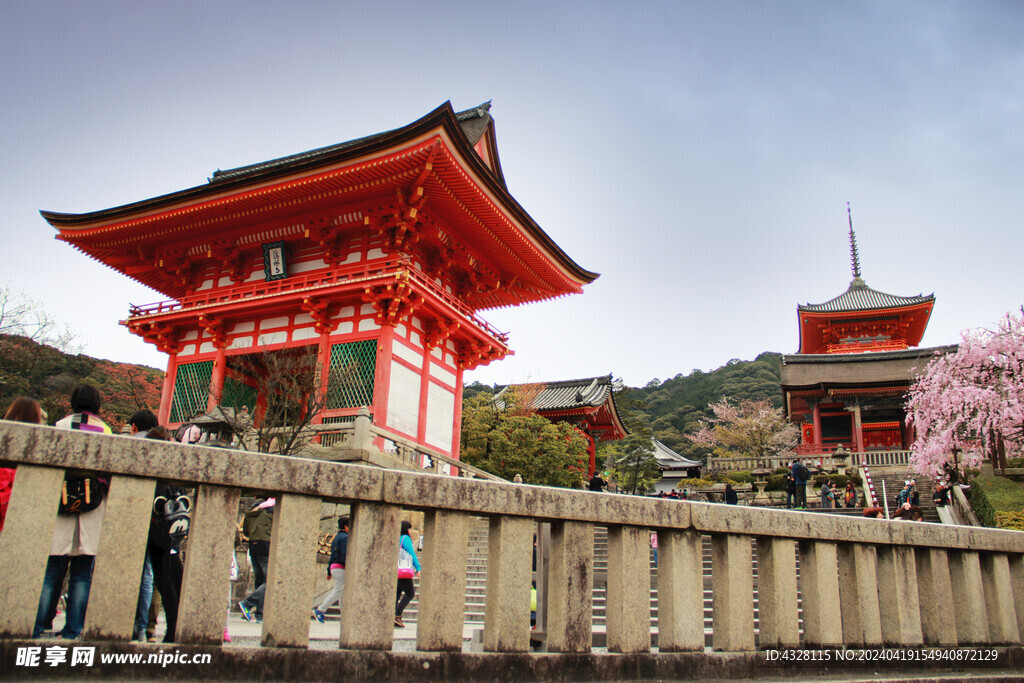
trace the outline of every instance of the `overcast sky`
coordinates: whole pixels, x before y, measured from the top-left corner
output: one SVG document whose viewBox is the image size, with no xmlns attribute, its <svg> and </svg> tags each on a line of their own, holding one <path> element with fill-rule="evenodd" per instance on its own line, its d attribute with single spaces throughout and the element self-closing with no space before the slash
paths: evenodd
<svg viewBox="0 0 1024 683">
<path fill-rule="evenodd" d="M 612 373 L 633 387 L 771 351 L 791 353 L 798 349 L 797 304 L 823 302 L 845 291 L 851 279 L 846 202 L 852 206 L 864 278 L 872 288 L 902 296 L 934 292 L 937 302 L 923 345 L 955 343 L 962 329 L 986 326 L 1022 304 L 1021 250 L 1024 245 L 1024 3 L 1015 1 L 747 2 L 447 2 L 75 1 L 0 2 L 0 229 L 4 243 L 0 281 L 26 293 L 75 330 L 88 355 L 165 367 L 167 358 L 117 324 L 129 307 L 165 298 L 56 241 L 39 209 L 75 213 L 103 209 L 202 184 L 214 172 L 400 127 L 449 100 L 458 111 L 492 100 L 500 157 L 510 191 L 546 232 L 580 265 L 602 275 L 580 295 L 481 315 L 509 335 L 516 355 L 468 374 L 466 380 L 493 383 L 566 379 Z"/>
</svg>

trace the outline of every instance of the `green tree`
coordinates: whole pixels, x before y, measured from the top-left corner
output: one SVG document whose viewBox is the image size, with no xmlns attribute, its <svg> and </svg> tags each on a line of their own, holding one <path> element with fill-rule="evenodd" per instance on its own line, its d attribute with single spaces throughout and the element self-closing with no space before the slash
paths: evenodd
<svg viewBox="0 0 1024 683">
<path fill-rule="evenodd" d="M 553 423 L 521 406 L 529 406 L 529 401 L 517 395 L 513 388 L 503 396 L 504 402 L 501 407 L 494 406 L 489 394 L 480 393 L 464 401 L 460 457 L 466 462 L 498 476 L 510 480 L 519 474 L 525 483 L 581 489 L 586 478 L 588 462 L 587 441 L 580 432 L 567 422 Z"/>
<path fill-rule="evenodd" d="M 614 463 L 611 470 L 611 475 L 621 491 L 634 495 L 638 494 L 645 495 L 653 491 L 654 486 L 661 477 L 661 470 L 654 455 L 654 446 L 648 433 L 644 430 L 638 433 L 632 433 L 621 441 L 615 443 L 612 448 Z"/>
</svg>

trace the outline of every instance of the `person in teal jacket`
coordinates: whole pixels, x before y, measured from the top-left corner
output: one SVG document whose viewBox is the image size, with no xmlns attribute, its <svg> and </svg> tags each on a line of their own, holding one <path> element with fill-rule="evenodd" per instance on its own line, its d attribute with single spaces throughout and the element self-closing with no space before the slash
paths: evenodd
<svg viewBox="0 0 1024 683">
<path fill-rule="evenodd" d="M 401 617 L 404 610 L 414 596 L 415 592 L 413 579 L 420 570 L 421 566 L 416 554 L 409 531 L 413 525 L 408 521 L 401 521 L 400 548 L 398 567 L 398 576 L 395 615 L 395 627 L 405 627 Z"/>
</svg>

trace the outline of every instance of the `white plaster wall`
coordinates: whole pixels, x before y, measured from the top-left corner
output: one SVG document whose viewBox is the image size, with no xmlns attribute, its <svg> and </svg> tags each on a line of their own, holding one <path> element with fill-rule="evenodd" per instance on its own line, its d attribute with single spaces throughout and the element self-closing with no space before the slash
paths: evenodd
<svg viewBox="0 0 1024 683">
<path fill-rule="evenodd" d="M 426 438 L 427 444 L 449 453 L 452 451 L 452 439 L 454 424 L 455 394 L 448 390 L 431 382 L 428 388 Z"/>
<path fill-rule="evenodd" d="M 391 367 L 391 373 L 388 398 L 387 423 L 389 427 L 414 437 L 417 433 L 419 414 L 420 374 L 393 360 Z"/>
<path fill-rule="evenodd" d="M 392 349 L 394 355 L 418 367 L 422 366 L 422 354 L 418 351 L 408 346 L 401 339 L 395 339 Z"/>
</svg>

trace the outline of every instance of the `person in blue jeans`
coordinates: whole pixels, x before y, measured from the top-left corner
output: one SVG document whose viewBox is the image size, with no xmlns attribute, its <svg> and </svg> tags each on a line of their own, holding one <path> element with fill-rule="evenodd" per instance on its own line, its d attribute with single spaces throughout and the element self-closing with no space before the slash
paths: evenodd
<svg viewBox="0 0 1024 683">
<path fill-rule="evenodd" d="M 91 585 L 91 578 L 106 506 L 106 488 L 108 481 L 98 478 L 103 487 L 96 492 L 101 498 L 99 504 L 93 509 L 78 513 L 60 513 L 56 520 L 32 637 L 39 638 L 50 628 L 65 576 L 69 576 L 68 595 L 65 607 L 65 624 L 58 636 L 67 639 L 75 639 L 82 633 Z M 100 408 L 100 394 L 93 386 L 84 384 L 76 387 L 71 396 L 72 414 L 57 422 L 56 428 L 77 430 L 110 435 L 111 430 L 97 415 Z M 69 470 L 65 475 L 66 486 L 71 487 L 76 478 L 91 478 L 90 473 Z"/>
</svg>

